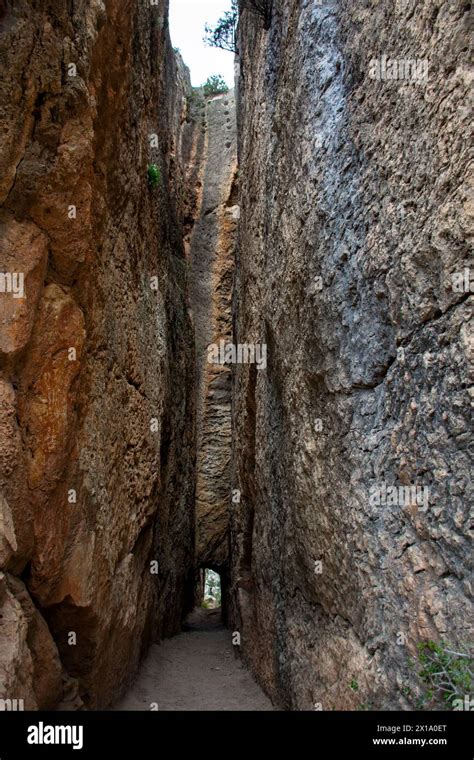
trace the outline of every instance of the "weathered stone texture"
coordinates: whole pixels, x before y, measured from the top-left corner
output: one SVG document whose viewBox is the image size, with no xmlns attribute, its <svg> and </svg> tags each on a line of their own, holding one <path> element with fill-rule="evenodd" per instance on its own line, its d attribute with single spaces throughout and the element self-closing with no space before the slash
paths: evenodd
<svg viewBox="0 0 474 760">
<path fill-rule="evenodd" d="M 231 467 L 231 366 L 209 362 L 208 348 L 223 341 L 228 342 L 232 336 L 231 297 L 234 268 L 235 234 L 239 210 L 236 200 L 236 142 L 235 99 L 232 91 L 226 94 L 201 100 L 206 104 L 201 123 L 206 139 L 200 151 L 198 145 L 191 155 L 193 161 L 201 163 L 198 172 L 201 184 L 193 227 L 189 242 L 191 304 L 195 326 L 196 360 L 197 461 L 196 468 L 196 563 L 198 567 L 210 567 L 227 574 L 229 563 L 229 522 Z M 199 140 L 199 123 L 197 123 L 195 141 Z"/>
<path fill-rule="evenodd" d="M 43 618 L 34 605 L 23 583 L 17 578 L 0 572 L 0 591 L 2 646 L 0 650 L 0 698 L 6 700 L 22 700 L 23 709 L 53 709 L 63 696 L 62 671 L 57 648 Z"/>
<path fill-rule="evenodd" d="M 7 613 L 0 620 L 0 698 L 29 698 L 31 708 L 54 705 L 104 707 L 120 695 L 150 639 L 177 631 L 187 600 L 192 600 L 194 550 L 194 349 L 188 307 L 182 224 L 185 212 L 181 140 L 190 88 L 187 71 L 172 52 L 167 29 L 167 3 L 127 5 L 119 0 L 89 0 L 73 5 L 56 0 L 47 4 L 23 0 L 7 5 L 1 24 L 2 91 L 0 272 L 25 272 L 25 298 L 15 300 L 11 293 L 0 292 L 0 558 L 8 583 L 1 598 Z M 147 185 L 148 164 L 159 164 L 162 180 L 154 190 Z M 19 602 L 15 578 L 20 573 L 26 586 Z M 158 576 L 150 573 L 150 561 L 158 560 Z"/>
<path fill-rule="evenodd" d="M 235 622 L 242 632 L 244 656 L 274 699 L 292 708 L 356 709 L 361 705 L 410 708 L 403 686 L 418 690 L 408 659 L 415 656 L 418 642 L 428 639 L 465 642 L 469 639 L 469 574 L 468 511 L 471 492 L 468 451 L 470 308 L 468 293 L 452 289 L 452 274 L 469 265 L 466 239 L 473 220 L 467 187 L 468 75 L 468 6 L 462 2 L 331 2 L 275 0 L 271 29 L 265 33 L 255 16 L 244 10 L 240 23 L 239 146 L 241 205 L 236 275 L 236 341 L 268 344 L 268 369 L 238 366 L 234 384 L 234 486 L 242 491 L 241 505 L 234 505 L 232 527 Z M 428 81 L 423 85 L 369 78 L 370 59 L 385 56 L 428 60 Z M 375 505 L 371 489 L 385 485 L 429 487 L 428 509 L 415 503 Z"/>
</svg>

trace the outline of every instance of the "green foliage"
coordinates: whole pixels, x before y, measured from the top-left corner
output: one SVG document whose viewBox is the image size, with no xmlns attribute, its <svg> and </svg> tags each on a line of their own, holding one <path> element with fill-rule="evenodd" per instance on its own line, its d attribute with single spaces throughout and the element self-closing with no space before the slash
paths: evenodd
<svg viewBox="0 0 474 760">
<path fill-rule="evenodd" d="M 205 95 L 208 96 L 220 94 L 227 93 L 229 89 L 225 81 L 221 75 L 211 75 L 203 85 L 203 90 Z"/>
<path fill-rule="evenodd" d="M 205 583 L 204 594 L 206 601 L 209 600 L 208 606 L 211 606 L 212 602 L 217 606 L 220 606 L 221 602 L 221 592 L 220 577 L 218 573 L 210 569 L 206 569 L 205 574 Z"/>
<path fill-rule="evenodd" d="M 359 685 L 356 679 L 352 679 L 349 685 L 350 685 L 350 688 L 354 691 L 358 691 L 359 687 Z"/>
<path fill-rule="evenodd" d="M 205 24 L 205 35 L 203 39 L 206 45 L 235 53 L 237 52 L 237 35 L 238 13 L 238 5 L 237 0 L 231 0 L 231 10 L 224 13 L 224 16 L 219 19 L 215 27 Z"/>
<path fill-rule="evenodd" d="M 208 24 L 205 25 L 205 33 L 204 40 L 205 44 L 238 54 L 237 37 L 237 30 L 239 18 L 239 4 L 238 0 L 231 0 L 231 10 L 225 12 L 223 16 L 219 19 L 214 27 Z M 270 29 L 273 9 L 273 0 L 241 0 L 241 7 L 258 16 L 263 20 L 263 28 L 266 30 Z"/>
<path fill-rule="evenodd" d="M 461 700 L 472 692 L 472 671 L 473 661 L 472 654 L 466 651 L 458 651 L 460 647 L 455 648 L 443 642 L 438 644 L 432 641 L 427 641 L 418 643 L 418 662 L 421 667 L 418 674 L 422 681 L 428 688 L 418 701 L 417 707 L 422 707 L 428 702 L 442 702 L 449 707 L 453 707 L 453 702 Z"/>
<path fill-rule="evenodd" d="M 162 179 L 161 171 L 159 167 L 155 164 L 149 164 L 147 171 L 148 178 L 148 182 L 151 188 L 154 189 L 161 183 Z"/>
</svg>

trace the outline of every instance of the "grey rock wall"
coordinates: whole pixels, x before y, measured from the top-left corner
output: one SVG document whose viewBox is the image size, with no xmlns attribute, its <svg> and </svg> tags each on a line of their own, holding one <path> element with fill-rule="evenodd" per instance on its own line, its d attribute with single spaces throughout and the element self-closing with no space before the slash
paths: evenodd
<svg viewBox="0 0 474 760">
<path fill-rule="evenodd" d="M 198 126 L 196 148 L 192 154 L 194 162 L 199 162 L 200 189 L 189 246 L 190 276 L 190 295 L 195 331 L 196 359 L 196 416 L 197 438 L 196 491 L 196 562 L 198 567 L 211 567 L 227 574 L 229 566 L 229 520 L 231 477 L 231 366 L 210 362 L 209 347 L 230 341 L 232 332 L 231 300 L 234 269 L 235 232 L 239 213 L 236 197 L 236 116 L 234 95 L 232 91 L 227 94 L 199 100 L 201 118 L 196 121 Z M 199 144 L 199 133 L 204 135 L 204 145 Z"/>
<path fill-rule="evenodd" d="M 276 0 L 269 32 L 245 9 L 240 22 L 239 131 L 239 169 L 242 180 L 235 291 L 235 341 L 268 344 L 268 366 L 264 372 L 246 364 L 236 367 L 233 386 L 234 486 L 243 492 L 232 518 L 234 625 L 241 631 L 243 654 L 265 688 L 278 702 L 294 709 L 357 709 L 364 706 L 408 709 L 415 705 L 420 686 L 409 664 L 422 640 L 469 641 L 469 505 L 472 501 L 469 442 L 472 342 L 469 289 L 453 286 L 453 278 L 470 264 L 467 241 L 474 211 L 467 189 L 468 71 L 468 9 L 463 1 L 377 2 Z M 383 55 L 402 61 L 402 80 L 371 78 Z M 420 68 L 405 68 L 404 59 L 421 61 Z"/>
</svg>

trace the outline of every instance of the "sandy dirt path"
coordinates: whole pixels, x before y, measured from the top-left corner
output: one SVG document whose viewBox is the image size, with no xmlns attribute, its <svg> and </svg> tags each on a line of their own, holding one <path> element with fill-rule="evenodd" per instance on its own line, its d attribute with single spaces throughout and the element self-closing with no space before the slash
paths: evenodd
<svg viewBox="0 0 474 760">
<path fill-rule="evenodd" d="M 186 620 L 186 629 L 183 633 L 152 647 L 127 695 L 115 706 L 114 710 L 150 710 L 152 703 L 157 703 L 159 711 L 220 710 L 249 710 L 270 711 L 274 709 L 268 699 L 234 653 L 231 638 L 231 632 L 221 625 L 219 611 L 199 609 L 194 611 Z"/>
</svg>

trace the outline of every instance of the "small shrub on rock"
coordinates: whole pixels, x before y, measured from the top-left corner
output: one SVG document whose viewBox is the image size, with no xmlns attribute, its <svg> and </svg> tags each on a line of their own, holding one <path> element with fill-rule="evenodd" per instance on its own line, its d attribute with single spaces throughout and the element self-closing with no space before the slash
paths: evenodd
<svg viewBox="0 0 474 760">
<path fill-rule="evenodd" d="M 205 95 L 208 96 L 227 93 L 229 89 L 224 79 L 221 75 L 211 75 L 203 85 L 203 90 Z"/>
</svg>

